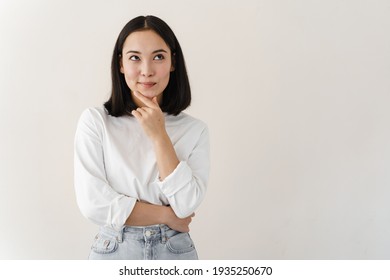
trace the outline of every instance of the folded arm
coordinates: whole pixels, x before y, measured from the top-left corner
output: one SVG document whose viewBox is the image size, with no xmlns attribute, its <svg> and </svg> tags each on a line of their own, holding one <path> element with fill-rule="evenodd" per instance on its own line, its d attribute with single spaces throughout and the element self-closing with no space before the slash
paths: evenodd
<svg viewBox="0 0 390 280">
<path fill-rule="evenodd" d="M 189 225 L 192 220 L 193 214 L 188 217 L 184 218 L 178 218 L 170 206 L 164 206 L 154 205 L 137 201 L 130 215 L 126 221 L 126 225 L 131 226 L 143 226 L 159 224 L 166 224 L 171 228 L 177 231 L 182 232 L 189 232 Z"/>
</svg>

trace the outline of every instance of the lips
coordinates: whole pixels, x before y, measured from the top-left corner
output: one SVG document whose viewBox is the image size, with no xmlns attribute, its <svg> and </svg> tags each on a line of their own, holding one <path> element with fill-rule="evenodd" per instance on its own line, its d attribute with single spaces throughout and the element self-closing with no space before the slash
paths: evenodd
<svg viewBox="0 0 390 280">
<path fill-rule="evenodd" d="M 156 83 L 152 82 L 138 82 L 139 85 L 145 88 L 149 88 L 153 87 Z"/>
</svg>

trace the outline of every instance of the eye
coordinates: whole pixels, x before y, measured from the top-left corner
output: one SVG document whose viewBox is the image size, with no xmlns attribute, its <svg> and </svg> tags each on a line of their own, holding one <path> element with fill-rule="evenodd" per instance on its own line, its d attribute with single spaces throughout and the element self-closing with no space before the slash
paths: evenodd
<svg viewBox="0 0 390 280">
<path fill-rule="evenodd" d="M 154 60 L 163 60 L 164 59 L 164 55 L 162 54 L 157 54 L 154 58 Z"/>
<path fill-rule="evenodd" d="M 137 56 L 135 55 L 131 55 L 133 56 L 130 56 L 129 60 L 135 61 L 139 61 L 141 59 Z"/>
</svg>

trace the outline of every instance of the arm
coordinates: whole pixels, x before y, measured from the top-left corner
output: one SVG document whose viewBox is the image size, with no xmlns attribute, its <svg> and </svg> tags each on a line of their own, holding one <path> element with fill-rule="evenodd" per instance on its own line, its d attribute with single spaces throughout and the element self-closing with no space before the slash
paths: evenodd
<svg viewBox="0 0 390 280">
<path fill-rule="evenodd" d="M 157 164 L 159 171 L 159 180 L 162 181 L 172 173 L 176 168 L 179 164 L 179 161 L 172 143 L 166 131 L 154 141 L 154 147 L 156 158 Z"/>
<path fill-rule="evenodd" d="M 141 202 L 137 202 L 134 207 L 130 215 L 126 221 L 126 225 L 131 226 L 142 226 L 158 224 L 166 224 L 171 228 L 180 232 L 189 232 L 189 225 L 191 222 L 194 214 L 188 217 L 181 219 L 176 216 L 171 207 L 155 205 L 150 204 Z"/>
<path fill-rule="evenodd" d="M 154 147 L 159 174 L 159 178 L 162 182 L 168 175 L 172 173 L 178 165 L 179 161 L 174 148 L 165 128 L 165 119 L 163 113 L 160 108 L 156 97 L 150 100 L 137 92 L 134 92 L 135 96 L 141 100 L 147 107 L 141 107 L 133 111 L 132 113 L 142 126 L 145 132 L 151 140 Z"/>
<path fill-rule="evenodd" d="M 103 152 L 98 126 L 95 120 L 97 112 L 92 110 L 85 110 L 81 116 L 76 130 L 74 146 L 74 179 L 76 198 L 80 210 L 85 217 L 97 224 L 103 226 L 109 226 L 117 230 L 121 228 L 130 214 L 136 203 L 137 199 L 116 192 L 109 184 L 106 178 L 104 163 Z"/>
<path fill-rule="evenodd" d="M 209 173 L 209 136 L 207 127 L 204 127 L 198 136 L 192 140 L 196 143 L 195 144 L 189 157 L 179 163 L 175 170 L 162 181 L 158 182 L 160 189 L 168 199 L 170 205 L 178 217 L 182 218 L 187 216 L 195 211 L 202 201 L 206 192 Z"/>
<path fill-rule="evenodd" d="M 209 137 L 207 127 L 202 128 L 202 131 L 198 130 L 199 134 L 194 135 L 194 146 L 192 152 L 186 161 L 179 161 L 171 141 L 169 138 L 165 129 L 165 120 L 156 98 L 150 100 L 136 92 L 135 95 L 145 106 L 133 111 L 132 113 L 140 123 L 146 133 L 153 143 L 160 177 L 158 184 L 161 190 L 167 198 L 174 212 L 179 218 L 183 218 L 192 214 L 202 201 L 206 191 L 206 187 L 209 173 Z"/>
</svg>

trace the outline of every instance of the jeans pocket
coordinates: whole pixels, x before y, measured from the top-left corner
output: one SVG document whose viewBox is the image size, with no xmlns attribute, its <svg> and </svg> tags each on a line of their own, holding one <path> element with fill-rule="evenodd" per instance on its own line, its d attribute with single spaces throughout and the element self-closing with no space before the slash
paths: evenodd
<svg viewBox="0 0 390 280">
<path fill-rule="evenodd" d="M 118 243 L 115 237 L 105 236 L 104 234 L 100 233 L 96 235 L 94 242 L 91 248 L 95 253 L 102 254 L 107 254 L 112 253 L 116 251 L 118 247 Z"/>
<path fill-rule="evenodd" d="M 167 247 L 169 251 L 175 254 L 179 254 L 188 253 L 194 251 L 195 249 L 194 243 L 188 233 L 179 233 L 169 238 L 167 242 Z"/>
</svg>

